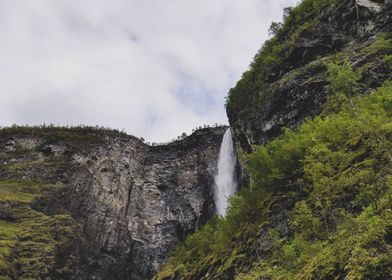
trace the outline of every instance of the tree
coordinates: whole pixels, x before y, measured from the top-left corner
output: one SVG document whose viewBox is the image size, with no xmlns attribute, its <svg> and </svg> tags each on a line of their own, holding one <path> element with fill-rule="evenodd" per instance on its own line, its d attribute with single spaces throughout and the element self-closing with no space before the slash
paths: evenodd
<svg viewBox="0 0 392 280">
<path fill-rule="evenodd" d="M 353 96 L 359 91 L 360 87 L 359 81 L 361 77 L 361 73 L 353 71 L 353 70 L 349 61 L 345 60 L 342 64 L 336 64 L 332 62 L 327 63 L 328 72 L 328 76 L 327 78 L 331 85 L 331 89 L 336 96 L 342 97 L 342 93 L 343 94 L 348 97 L 351 106 L 356 114 L 356 110 L 354 104 L 352 100 L 352 96 Z"/>
<path fill-rule="evenodd" d="M 328 80 L 331 84 L 332 89 L 335 93 L 342 92 L 349 96 L 357 92 L 359 88 L 359 81 L 361 77 L 360 73 L 354 72 L 349 61 L 345 60 L 341 65 L 333 63 L 327 63 L 328 73 Z"/>
<path fill-rule="evenodd" d="M 293 9 L 293 7 L 287 7 L 283 9 L 283 21 L 285 21 L 289 16 Z"/>
<path fill-rule="evenodd" d="M 270 37 L 271 36 L 276 35 L 283 26 L 283 23 L 279 22 L 272 22 L 270 26 L 268 32 Z"/>
</svg>

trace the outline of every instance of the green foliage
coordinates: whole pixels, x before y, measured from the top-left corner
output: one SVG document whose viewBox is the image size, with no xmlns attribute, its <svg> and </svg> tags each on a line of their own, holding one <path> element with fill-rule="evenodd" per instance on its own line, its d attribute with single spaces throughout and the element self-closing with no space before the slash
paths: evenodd
<svg viewBox="0 0 392 280">
<path fill-rule="evenodd" d="M 249 158 L 249 168 L 252 173 L 252 177 L 256 185 L 271 186 L 275 183 L 282 189 L 289 188 L 294 182 L 290 181 L 301 171 L 297 168 L 300 164 L 299 160 L 303 158 L 305 147 L 300 145 L 297 135 L 286 129 L 283 137 L 272 142 L 268 145 L 257 148 L 253 154 Z"/>
<path fill-rule="evenodd" d="M 350 96 L 358 92 L 359 86 L 358 82 L 361 77 L 361 73 L 357 73 L 352 70 L 350 63 L 346 60 L 341 65 L 331 62 L 327 63 L 328 73 L 328 80 L 331 85 L 332 91 L 336 93 L 343 93 Z"/>
<path fill-rule="evenodd" d="M 392 55 L 386 55 L 383 59 L 384 63 L 388 66 L 391 71 L 392 69 Z"/>
<path fill-rule="evenodd" d="M 315 217 L 313 213 L 311 208 L 309 207 L 305 201 L 301 201 L 296 204 L 296 206 L 293 211 L 291 222 L 291 225 L 294 231 L 300 236 L 307 240 L 311 240 L 320 238 L 323 236 L 322 225 L 319 218 Z"/>
<path fill-rule="evenodd" d="M 259 102 L 265 93 L 265 84 L 268 77 L 277 65 L 291 54 L 293 47 L 303 32 L 312 28 L 319 22 L 317 15 L 323 7 L 331 7 L 335 6 L 336 0 L 303 0 L 297 7 L 285 9 L 284 23 L 272 23 L 270 32 L 277 35 L 264 43 L 263 47 L 259 50 L 250 66 L 250 69 L 244 73 L 241 79 L 234 88 L 230 89 L 226 102 L 226 108 L 229 116 L 245 115 L 250 118 L 254 117 L 254 112 L 247 110 L 249 104 L 255 102 Z"/>
<path fill-rule="evenodd" d="M 272 22 L 269 28 L 268 32 L 270 36 L 272 35 L 276 35 L 279 31 L 282 28 L 283 24 L 279 22 Z"/>
<path fill-rule="evenodd" d="M 53 215 L 47 215 L 34 209 L 37 199 L 54 192 L 61 190 L 62 186 L 48 184 L 36 181 L 24 181 L 16 180 L 10 181 L 2 180 L 0 183 L 0 275 L 5 279 L 73 279 L 77 264 L 77 252 L 76 248 L 81 241 L 80 236 L 81 230 L 79 226 L 66 211 Z"/>
<path fill-rule="evenodd" d="M 231 199 L 231 204 L 226 218 L 214 218 L 211 223 L 187 239 L 180 245 L 167 266 L 156 279 L 164 279 L 162 275 L 176 275 L 181 279 L 195 279 L 207 273 L 211 279 L 220 279 L 228 271 L 234 271 L 238 279 L 312 279 L 389 279 L 392 275 L 392 246 L 390 242 L 390 232 L 392 225 L 392 81 L 387 83 L 369 96 L 353 96 L 333 112 L 307 121 L 295 131 L 286 130 L 281 137 L 255 149 L 248 159 L 253 181 L 250 187 L 243 190 Z M 356 91 L 358 78 L 346 61 L 340 65 L 329 65 L 332 89 L 346 95 Z M 288 209 L 291 235 L 282 234 L 272 220 L 271 215 L 278 215 L 280 208 Z M 286 205 L 286 201 L 296 201 L 294 208 Z"/>
<path fill-rule="evenodd" d="M 245 160 L 251 173 L 252 184 L 231 198 L 229 210 L 225 218 L 217 218 L 180 244 L 166 267 L 158 274 L 157 279 L 169 279 L 174 275 L 179 279 L 224 279 L 231 275 L 239 279 L 392 279 L 392 247 L 391 243 L 392 213 L 392 82 L 387 82 L 369 96 L 360 96 L 363 86 L 358 82 L 373 62 L 360 66 L 354 71 L 348 59 L 350 52 L 342 51 L 331 59 L 319 59 L 326 63 L 331 91 L 321 116 L 307 121 L 294 131 L 285 130 L 282 136 L 256 148 Z M 268 91 L 267 86 L 276 66 L 289 56 L 293 46 L 303 32 L 318 24 L 317 13 L 326 6 L 333 7 L 337 2 L 305 0 L 299 6 L 287 10 L 283 25 L 275 24 L 272 30 L 276 35 L 265 43 L 235 88 L 231 89 L 226 104 L 229 116 L 240 117 L 244 116 L 249 120 L 256 118 L 258 113 L 248 104 L 262 102 Z M 381 33 L 370 46 L 363 51 L 363 55 L 381 57 L 385 65 L 392 65 L 390 56 L 391 40 Z M 287 231 L 284 223 L 286 213 L 288 217 Z"/>
<path fill-rule="evenodd" d="M 131 137 L 124 133 L 117 130 L 113 130 L 103 127 L 76 126 L 74 127 L 64 127 L 51 125 L 35 126 L 18 126 L 14 125 L 10 127 L 5 127 L 0 129 L 0 137 L 7 138 L 5 137 L 24 136 L 35 136 L 44 138 L 48 141 L 59 142 L 66 142 L 71 145 L 77 147 L 85 147 L 92 144 L 101 144 L 105 142 L 105 136 L 119 136 Z"/>
<path fill-rule="evenodd" d="M 323 111 L 321 115 L 324 116 L 328 115 L 332 113 L 336 113 L 340 111 L 345 109 L 349 109 L 349 98 L 346 94 L 342 92 L 337 92 L 339 93 L 332 94 L 327 97 L 327 101 L 324 105 Z"/>
<path fill-rule="evenodd" d="M 374 42 L 368 47 L 363 50 L 365 54 L 371 55 L 379 53 L 383 53 L 387 52 L 392 51 L 392 39 L 387 39 L 387 35 L 384 33 L 380 33 L 382 34 L 379 34 Z"/>
<path fill-rule="evenodd" d="M 335 0 L 302 0 L 299 5 L 293 8 L 287 10 L 287 12 L 285 13 L 283 26 L 280 31 L 278 35 L 282 36 L 288 32 L 290 32 L 293 27 L 299 25 L 315 15 L 315 14 L 320 12 L 323 8 L 328 6 L 332 7 L 335 6 L 336 2 Z"/>
</svg>

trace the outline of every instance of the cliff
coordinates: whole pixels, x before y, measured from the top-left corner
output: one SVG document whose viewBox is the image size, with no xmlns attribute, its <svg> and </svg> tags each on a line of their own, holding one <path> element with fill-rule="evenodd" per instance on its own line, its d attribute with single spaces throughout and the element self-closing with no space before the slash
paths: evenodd
<svg viewBox="0 0 392 280">
<path fill-rule="evenodd" d="M 7 279 L 24 278 L 81 279 L 228 279 L 392 279 L 392 273 L 392 32 L 392 2 L 388 0 L 304 0 L 296 7 L 286 10 L 284 21 L 276 33 L 257 53 L 249 69 L 229 93 L 226 108 L 243 172 L 242 189 L 231 199 L 226 218 L 214 216 L 212 187 L 220 145 L 225 127 L 201 130 L 182 140 L 163 146 L 148 146 L 138 139 L 118 132 L 87 128 L 10 128 L 0 130 L 0 272 Z"/>
<path fill-rule="evenodd" d="M 368 93 L 382 84 L 389 76 L 389 71 L 383 59 L 388 50 L 380 51 L 364 51 L 376 41 L 384 33 L 390 35 L 392 30 L 391 9 L 390 1 L 376 1 L 344 0 L 342 1 L 302 1 L 301 5 L 293 9 L 278 34 L 266 43 L 256 56 L 250 67 L 239 82 L 229 93 L 227 105 L 227 114 L 237 142 L 242 149 L 249 152 L 253 144 L 263 144 L 282 133 L 282 128 L 294 128 L 301 124 L 306 118 L 313 117 L 320 114 L 328 98 L 332 93 L 327 76 L 326 61 L 331 60 L 349 61 L 355 70 L 362 73 L 360 81 L 364 93 Z"/>
<path fill-rule="evenodd" d="M 2 239 L 0 246 L 0 272 L 7 279 L 21 278 L 84 279 L 149 279 L 167 259 L 169 253 L 177 242 L 203 225 L 214 213 L 214 208 L 212 188 L 220 145 L 226 127 L 202 129 L 182 140 L 161 146 L 148 146 L 136 138 L 117 132 L 86 128 L 16 128 L 0 129 L 0 193 L 0 224 L 16 234 L 6 235 L 1 229 Z M 21 245 L 24 241 L 36 245 L 21 250 Z M 51 246 L 44 254 L 34 253 L 35 247 L 39 250 Z M 31 229 L 25 222 L 30 220 L 35 225 Z M 46 240 L 39 239 L 41 234 L 48 235 Z M 29 209 L 28 215 L 19 212 Z M 31 234 L 24 236 L 31 230 Z"/>
<path fill-rule="evenodd" d="M 264 44 L 239 82 L 229 93 L 226 106 L 230 124 L 240 156 L 241 168 L 248 172 L 249 184 L 230 200 L 230 208 L 225 218 L 213 218 L 200 230 L 190 236 L 176 248 L 168 263 L 155 279 L 243 279 L 392 279 L 392 273 L 392 195 L 392 85 L 391 81 L 392 59 L 392 1 L 348 0 L 303 0 L 296 7 L 285 10 L 285 18 L 275 36 Z"/>
</svg>

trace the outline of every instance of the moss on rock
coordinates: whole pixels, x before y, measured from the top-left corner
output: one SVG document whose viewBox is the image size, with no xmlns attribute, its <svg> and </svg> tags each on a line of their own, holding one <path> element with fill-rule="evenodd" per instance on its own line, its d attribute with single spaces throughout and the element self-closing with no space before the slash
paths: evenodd
<svg viewBox="0 0 392 280">
<path fill-rule="evenodd" d="M 63 209 L 52 215 L 45 214 L 34 209 L 34 204 L 39 198 L 43 198 L 51 193 L 61 191 L 62 186 L 35 181 L 11 180 L 0 180 L 0 271 L 1 279 L 75 279 L 78 268 L 78 249 L 81 243 L 81 230 L 79 224 Z"/>
</svg>

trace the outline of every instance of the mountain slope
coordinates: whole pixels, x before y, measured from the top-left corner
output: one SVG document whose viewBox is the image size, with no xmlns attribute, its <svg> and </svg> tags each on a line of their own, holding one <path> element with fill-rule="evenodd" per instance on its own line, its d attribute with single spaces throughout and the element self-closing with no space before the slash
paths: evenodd
<svg viewBox="0 0 392 280">
<path fill-rule="evenodd" d="M 166 259 L 177 242 L 203 225 L 214 212 L 212 188 L 220 145 L 226 127 L 208 128 L 197 131 L 185 139 L 161 146 L 148 146 L 138 139 L 118 132 L 93 128 L 14 127 L 0 130 L 0 273 L 4 279 L 27 278 L 36 279 L 49 277 L 55 279 L 150 279 Z"/>
<path fill-rule="evenodd" d="M 157 275 L 158 279 L 392 279 L 392 85 L 390 81 L 392 62 L 392 9 L 390 1 L 361 1 L 305 0 L 290 12 L 276 36 L 266 43 L 257 55 L 249 70 L 228 95 L 227 111 L 241 159 L 242 168 L 250 172 L 251 183 L 231 199 L 231 206 L 226 218 L 213 218 L 204 228 L 187 238 L 173 253 L 168 265 Z"/>
<path fill-rule="evenodd" d="M 369 92 L 373 89 L 380 86 L 389 76 L 383 57 L 391 51 L 387 48 L 378 50 L 364 51 L 371 45 L 384 33 L 389 36 L 392 31 L 391 9 L 390 4 L 379 4 L 383 1 L 327 0 L 304 0 L 300 5 L 294 8 L 286 18 L 284 25 L 273 38 L 266 42 L 257 55 L 248 70 L 234 88 L 230 90 L 227 101 L 227 114 L 236 139 L 243 150 L 250 151 L 253 144 L 263 144 L 272 138 L 280 134 L 282 127 L 295 128 L 306 118 L 320 114 L 323 105 L 331 93 L 327 75 L 326 59 L 348 60 L 354 69 L 361 72 L 361 78 L 362 92 Z M 371 3 L 380 7 L 377 12 L 359 3 Z"/>
</svg>

